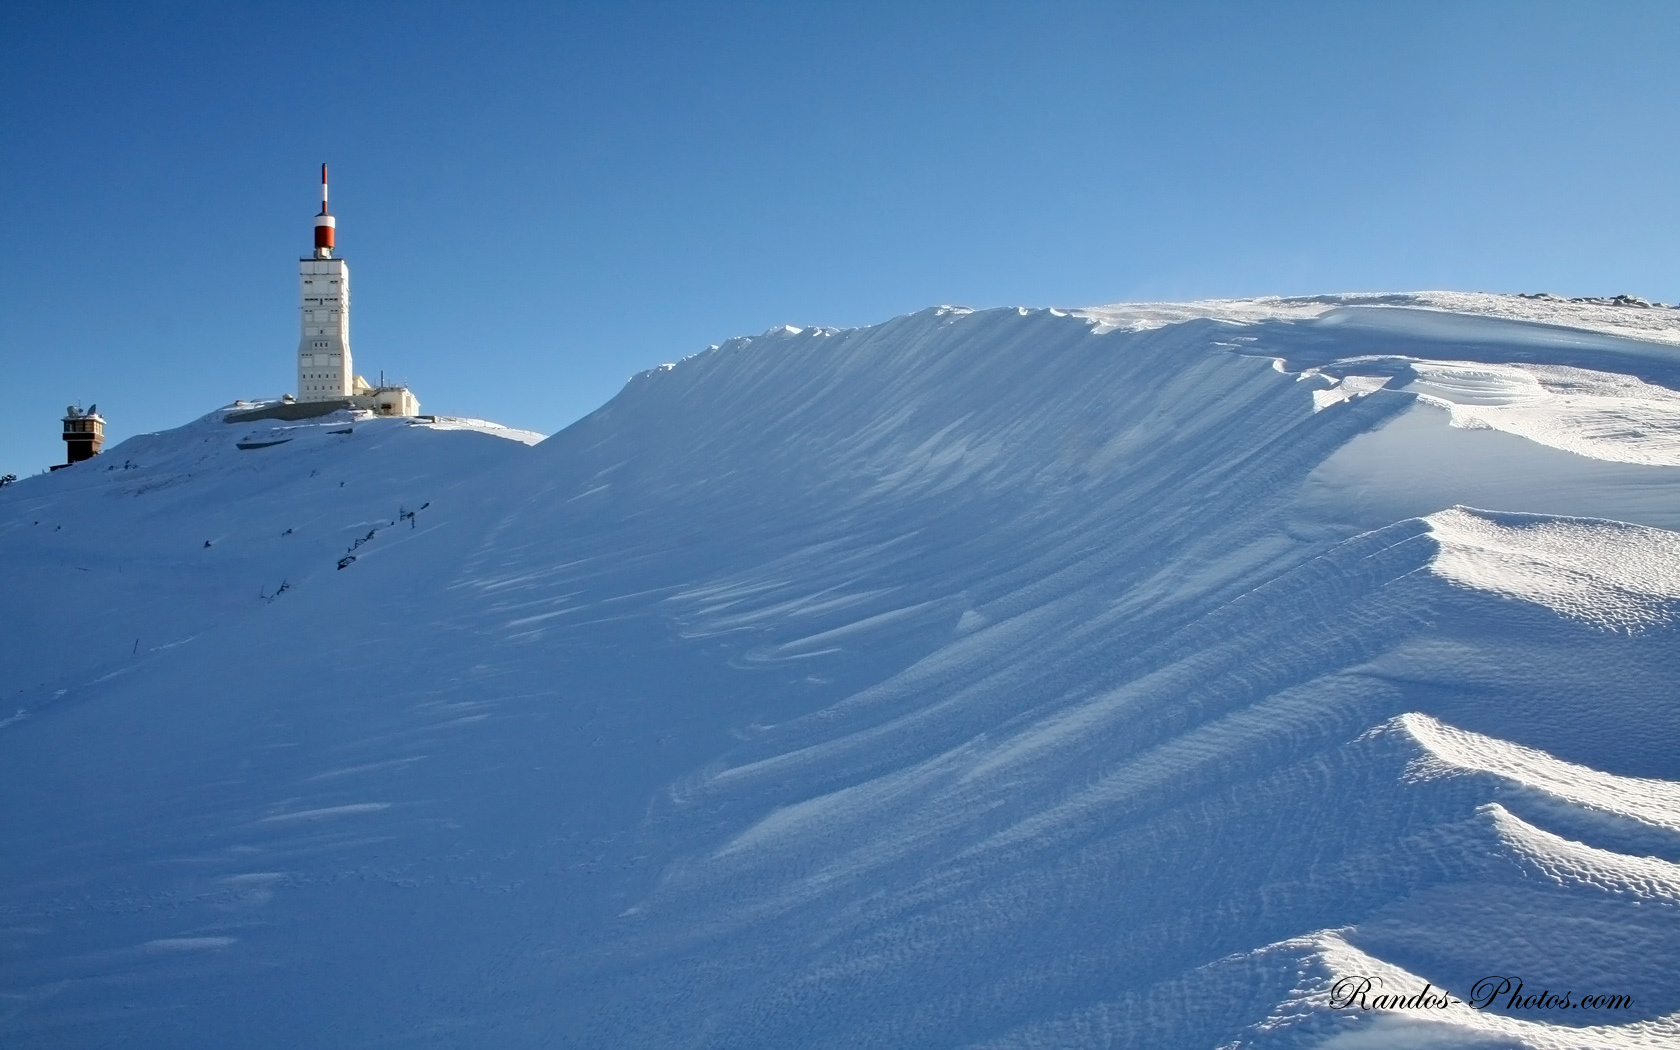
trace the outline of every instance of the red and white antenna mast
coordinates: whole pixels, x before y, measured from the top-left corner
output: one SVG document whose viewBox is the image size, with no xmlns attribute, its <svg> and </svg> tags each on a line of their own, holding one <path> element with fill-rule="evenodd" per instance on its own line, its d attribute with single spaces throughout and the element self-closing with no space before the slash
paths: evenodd
<svg viewBox="0 0 1680 1050">
<path fill-rule="evenodd" d="M 315 219 L 314 240 L 316 258 L 330 258 L 334 247 L 335 227 L 335 220 L 328 210 L 328 177 L 327 164 L 323 162 L 321 170 L 321 210 Z"/>
</svg>

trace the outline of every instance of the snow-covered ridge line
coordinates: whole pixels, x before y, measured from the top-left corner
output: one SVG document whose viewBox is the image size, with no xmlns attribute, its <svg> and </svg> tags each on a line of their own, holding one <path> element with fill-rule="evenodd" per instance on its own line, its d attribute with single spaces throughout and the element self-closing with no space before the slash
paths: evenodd
<svg viewBox="0 0 1680 1050">
<path fill-rule="evenodd" d="M 1247 324 L 1267 320 L 1307 320 L 1319 318 L 1339 309 L 1411 308 L 1556 326 L 1671 344 L 1680 344 L 1680 308 L 1628 299 L 1629 305 L 1617 305 L 1611 300 L 1573 300 L 1558 297 L 1440 291 L 1422 291 L 1409 293 L 1352 293 L 1328 295 L 1116 304 L 1074 309 L 1072 313 L 1096 323 L 1098 330 L 1142 331 L 1200 318 Z"/>
</svg>

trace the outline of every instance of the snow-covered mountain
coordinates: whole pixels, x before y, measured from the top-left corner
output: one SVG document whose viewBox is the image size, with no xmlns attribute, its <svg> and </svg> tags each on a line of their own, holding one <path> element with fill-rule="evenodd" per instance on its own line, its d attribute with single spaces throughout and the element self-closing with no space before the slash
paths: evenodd
<svg viewBox="0 0 1680 1050">
<path fill-rule="evenodd" d="M 1434 292 L 1426 294 L 1120 306 L 1078 311 L 932 309 L 862 330 L 775 329 L 639 375 L 599 411 L 548 440 L 483 424 L 361 420 L 228 424 L 218 414 L 0 491 L 0 844 L 0 1040 L 6 1047 L 1606 1047 L 1680 1044 L 1680 518 L 1680 310 Z M 1517 976 L 1527 990 L 1632 996 L 1622 1007 L 1363 1010 L 1331 999 L 1336 980 L 1362 974 L 1406 994 L 1430 985 L 1465 999 L 1480 977 Z"/>
</svg>

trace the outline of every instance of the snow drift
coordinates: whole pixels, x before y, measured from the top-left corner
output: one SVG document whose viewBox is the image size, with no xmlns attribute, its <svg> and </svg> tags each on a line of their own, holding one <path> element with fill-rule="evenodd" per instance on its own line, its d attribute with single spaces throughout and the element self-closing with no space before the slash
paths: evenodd
<svg viewBox="0 0 1680 1050">
<path fill-rule="evenodd" d="M 471 428 L 336 419 L 259 433 L 210 418 L 0 492 L 2 834 L 0 1017 L 8 1046 L 602 1046 L 781 1047 L 1650 1046 L 1680 1040 L 1680 688 L 1680 319 L 1670 310 L 1440 294 L 1111 307 L 1081 312 L 935 308 L 864 330 L 776 329 L 637 376 L 611 404 L 534 448 Z M 1617 1009 L 1359 1010 L 1328 993 L 1347 974 L 1456 993 L 1493 973 L 1557 991 L 1632 996 Z"/>
</svg>

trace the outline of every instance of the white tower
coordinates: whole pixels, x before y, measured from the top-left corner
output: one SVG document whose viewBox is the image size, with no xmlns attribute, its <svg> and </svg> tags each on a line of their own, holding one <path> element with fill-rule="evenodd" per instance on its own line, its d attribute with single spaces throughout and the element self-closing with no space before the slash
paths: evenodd
<svg viewBox="0 0 1680 1050">
<path fill-rule="evenodd" d="M 348 268 L 345 260 L 332 258 L 336 222 L 327 207 L 327 165 L 322 164 L 322 210 L 315 220 L 315 255 L 300 261 L 301 299 L 301 335 L 298 357 L 298 402 L 344 399 L 354 394 L 352 359 L 348 336 L 350 302 Z"/>
</svg>

